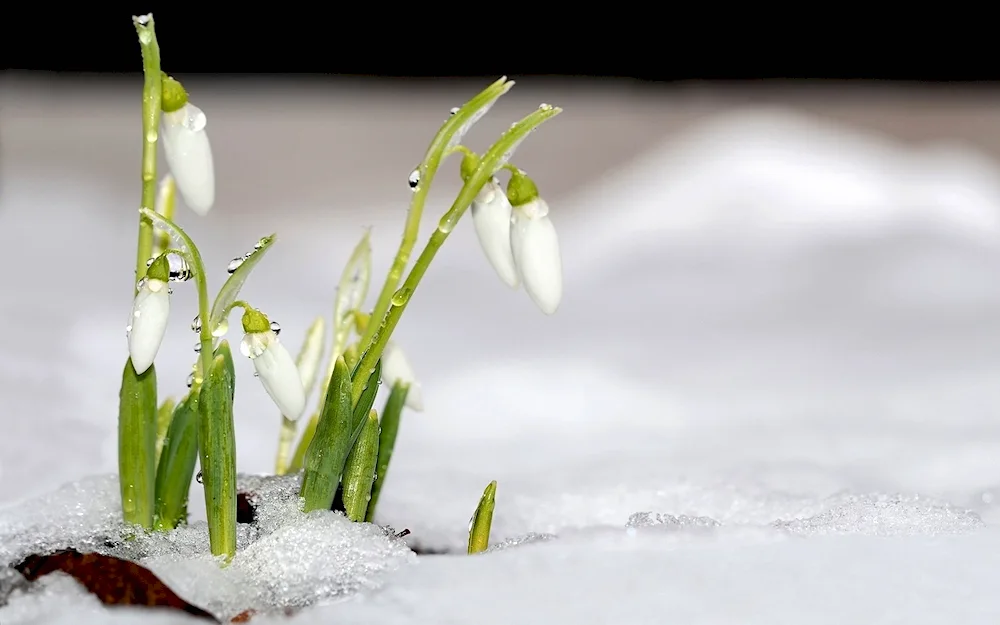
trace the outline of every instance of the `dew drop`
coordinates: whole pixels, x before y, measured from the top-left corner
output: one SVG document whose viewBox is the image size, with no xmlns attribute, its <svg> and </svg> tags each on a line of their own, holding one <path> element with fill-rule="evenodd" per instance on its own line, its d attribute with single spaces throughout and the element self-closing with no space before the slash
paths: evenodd
<svg viewBox="0 0 1000 625">
<path fill-rule="evenodd" d="M 183 257 L 175 255 L 169 256 L 170 264 L 168 280 L 175 282 L 181 282 L 189 280 L 193 277 L 193 271 Z"/>
<path fill-rule="evenodd" d="M 203 473 L 200 469 L 196 475 L 196 481 L 201 484 L 203 483 Z"/>
<path fill-rule="evenodd" d="M 245 261 L 245 257 L 241 256 L 233 259 L 230 261 L 227 267 L 227 272 L 230 274 L 234 273 Z"/>
<path fill-rule="evenodd" d="M 201 342 L 197 342 L 194 346 L 194 351 L 195 353 L 199 353 L 201 352 L 202 348 Z"/>
<path fill-rule="evenodd" d="M 545 111 L 550 111 L 553 109 L 552 105 L 551 105 L 547 103 L 542 103 L 539 105 L 539 109 Z"/>
<path fill-rule="evenodd" d="M 255 371 L 254 370 L 253 377 L 258 378 L 259 378 L 259 372 Z"/>
<path fill-rule="evenodd" d="M 173 294 L 173 290 L 171 286 L 170 288 L 168 285 L 167 290 L 168 295 L 172 295 Z"/>
<path fill-rule="evenodd" d="M 126 326 L 126 336 L 129 337 L 131 333 L 132 329 L 132 325 L 130 324 Z"/>
<path fill-rule="evenodd" d="M 186 383 L 187 387 L 190 388 L 194 385 L 195 377 L 193 373 L 189 375 L 186 381 Z"/>
<path fill-rule="evenodd" d="M 190 327 L 193 332 L 200 332 L 202 328 L 202 324 L 200 316 L 195 316 L 191 323 Z"/>
<path fill-rule="evenodd" d="M 454 115 L 460 110 L 459 107 L 452 107 L 450 110 L 449 114 L 452 115 Z"/>
<path fill-rule="evenodd" d="M 397 290 L 393 295 L 391 299 L 391 303 L 396 306 L 402 306 L 406 304 L 412 294 L 412 288 L 404 286 Z"/>
<path fill-rule="evenodd" d="M 223 319 L 219 324 L 212 332 L 212 337 L 218 338 L 224 336 L 228 331 L 228 320 Z"/>
<path fill-rule="evenodd" d="M 182 110 L 184 116 L 181 123 L 185 128 L 193 132 L 198 132 L 204 129 L 207 123 L 207 119 L 205 115 L 200 109 L 189 102 L 185 106 Z"/>
<path fill-rule="evenodd" d="M 445 234 L 449 234 L 454 228 L 458 221 L 458 217 L 447 214 L 439 221 L 438 230 Z"/>
<path fill-rule="evenodd" d="M 145 277 L 141 279 L 136 283 L 136 288 L 137 290 L 141 290 L 145 285 L 147 281 Z"/>
<path fill-rule="evenodd" d="M 419 168 L 413 170 L 410 174 L 408 178 L 408 183 L 411 190 L 416 191 L 420 182 L 420 173 Z"/>
<path fill-rule="evenodd" d="M 271 322 L 270 323 L 270 330 L 276 334 L 276 335 L 280 334 L 281 330 L 281 325 L 277 322 L 273 321 Z"/>
<path fill-rule="evenodd" d="M 254 246 L 254 250 L 258 250 L 262 249 L 267 242 L 267 238 L 261 238 Z"/>
<path fill-rule="evenodd" d="M 151 129 L 146 133 L 146 138 L 147 142 L 151 143 L 155 143 L 158 138 L 158 133 L 156 129 Z"/>
<path fill-rule="evenodd" d="M 156 257 L 152 257 L 146 261 L 146 266 L 147 268 L 151 266 L 154 261 Z"/>
</svg>

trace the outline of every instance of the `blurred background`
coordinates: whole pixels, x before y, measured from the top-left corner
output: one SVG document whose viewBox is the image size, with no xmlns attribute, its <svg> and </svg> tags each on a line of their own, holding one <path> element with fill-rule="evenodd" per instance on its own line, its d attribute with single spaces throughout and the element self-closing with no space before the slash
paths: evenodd
<svg viewBox="0 0 1000 625">
<path fill-rule="evenodd" d="M 999 459 L 995 408 L 1000 374 L 1000 88 L 966 64 L 947 72 L 887 70 L 870 63 L 754 65 L 754 50 L 729 63 L 668 40 L 653 54 L 646 37 L 577 37 L 540 27 L 495 42 L 490 21 L 456 32 L 449 48 L 417 35 L 431 23 L 450 33 L 447 15 L 406 7 L 377 29 L 358 16 L 242 14 L 195 22 L 187 6 L 156 12 L 164 70 L 178 78 L 207 117 L 216 165 L 216 208 L 203 220 L 180 206 L 178 216 L 218 271 L 263 235 L 277 231 L 280 241 L 255 273 L 244 294 L 281 323 L 295 348 L 312 316 L 329 313 L 342 264 L 365 227 L 374 229 L 376 290 L 397 244 L 410 194 L 406 179 L 447 114 L 503 73 L 518 83 L 468 135 L 466 145 L 481 150 L 512 122 L 546 101 L 566 111 L 524 143 L 512 161 L 535 177 L 561 235 L 566 293 L 559 313 L 548 319 L 524 295 L 504 288 L 482 256 L 468 222 L 457 228 L 414 297 L 397 336 L 424 382 L 427 413 L 407 426 L 414 443 L 399 450 L 426 497 L 435 496 L 443 456 L 470 469 L 470 493 L 516 453 L 525 459 L 523 479 L 531 479 L 556 440 L 574 439 L 562 462 L 585 464 L 601 454 L 642 453 L 674 462 L 687 473 L 744 474 L 749 462 L 841 468 L 836 486 L 915 488 L 945 494 L 994 486 Z M 87 472 L 114 470 L 114 419 L 129 304 L 141 151 L 139 50 L 127 18 L 90 15 L 93 29 L 34 20 L 16 45 L 5 36 L 0 93 L 0 221 L 7 270 L 0 296 L 0 501 L 37 493 Z M 248 381 L 238 394 L 241 471 L 269 471 L 279 425 L 264 392 Z M 174 296 L 177 313 L 157 365 L 164 393 L 181 393 L 191 355 L 194 293 L 182 285 Z M 447 164 L 435 181 L 421 242 L 458 189 L 457 162 Z M 942 441 L 965 440 L 958 456 Z"/>
</svg>

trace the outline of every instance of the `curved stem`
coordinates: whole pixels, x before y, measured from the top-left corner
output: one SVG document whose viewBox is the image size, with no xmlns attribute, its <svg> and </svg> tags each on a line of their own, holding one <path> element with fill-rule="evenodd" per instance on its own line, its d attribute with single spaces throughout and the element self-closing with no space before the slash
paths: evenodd
<svg viewBox="0 0 1000 625">
<path fill-rule="evenodd" d="M 407 265 L 419 231 L 419 227 L 424 205 L 434 177 L 444 157 L 444 153 L 461 140 L 461 136 L 485 111 L 494 102 L 512 87 L 513 83 L 504 77 L 496 81 L 471 100 L 445 122 L 433 139 L 423 160 L 418 169 L 420 180 L 412 199 L 404 228 L 403 238 L 372 312 L 372 319 L 382 318 L 389 309 L 392 297 Z M 376 331 L 376 324 L 371 324 L 361 337 L 361 345 L 368 344 L 373 338 Z"/>
<path fill-rule="evenodd" d="M 155 33 L 152 14 L 142 17 L 132 18 L 139 38 L 143 61 L 144 81 L 142 108 L 143 141 L 141 175 L 142 183 L 141 208 L 154 208 L 156 201 L 157 190 L 156 179 L 156 164 L 159 118 L 161 113 L 162 79 L 159 48 Z M 152 254 L 154 229 L 152 221 L 140 215 L 136 259 L 136 276 L 133 286 L 135 295 L 138 291 L 137 284 L 146 274 L 146 262 Z"/>
<path fill-rule="evenodd" d="M 379 359 L 404 310 L 434 257 L 460 218 L 495 171 L 504 165 L 511 152 L 530 132 L 562 111 L 556 107 L 547 107 L 536 110 L 509 128 L 483 156 L 474 172 L 465 183 L 450 209 L 442 218 L 400 289 L 400 297 L 393 297 L 390 293 L 390 303 L 377 329 L 373 331 L 374 323 L 370 322 L 365 335 L 372 332 L 368 343 L 361 342 L 365 347 L 356 371 L 371 371 Z M 353 380 L 352 395 L 356 403 L 367 381 L 363 375 Z"/>
</svg>

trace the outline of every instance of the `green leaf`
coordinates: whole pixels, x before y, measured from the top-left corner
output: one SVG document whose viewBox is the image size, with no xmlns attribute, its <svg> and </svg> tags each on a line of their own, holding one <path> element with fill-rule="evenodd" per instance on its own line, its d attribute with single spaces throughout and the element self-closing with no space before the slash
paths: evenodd
<svg viewBox="0 0 1000 625">
<path fill-rule="evenodd" d="M 215 357 L 201 390 L 198 405 L 198 420 L 200 459 L 207 512 L 211 553 L 216 556 L 224 556 L 228 562 L 233 556 L 236 548 L 236 515 L 237 511 L 236 488 L 235 438 L 233 416 L 233 395 L 234 381 L 231 377 L 232 365 L 230 352 L 225 348 Z"/>
<path fill-rule="evenodd" d="M 348 454 L 352 446 L 353 414 L 351 396 L 351 376 L 343 357 L 337 359 L 327 395 L 314 435 L 305 454 L 303 479 L 300 494 L 305 501 L 304 511 L 330 510 Z"/>
<path fill-rule="evenodd" d="M 230 394 L 230 398 L 233 399 L 235 395 L 235 370 L 234 361 L 230 347 L 229 342 L 223 339 L 213 353 L 213 356 L 223 358 L 226 369 L 226 379 L 229 385 Z"/>
<path fill-rule="evenodd" d="M 369 505 L 379 451 L 380 426 L 376 411 L 372 410 L 364 421 L 358 440 L 352 448 L 347 458 L 342 479 L 343 500 L 346 514 L 352 521 L 364 521 Z"/>
<path fill-rule="evenodd" d="M 233 303 L 237 300 L 239 293 L 254 267 L 259 263 L 276 239 L 276 235 L 272 234 L 259 240 L 252 251 L 229 277 L 220 290 L 213 304 L 210 315 L 209 326 L 213 336 L 228 327 L 227 319 Z"/>
<path fill-rule="evenodd" d="M 473 554 L 482 552 L 488 549 L 492 522 L 495 505 L 495 498 L 497 483 L 494 479 L 486 488 L 471 520 L 468 547 L 468 553 Z"/>
<path fill-rule="evenodd" d="M 156 478 L 156 529 L 165 531 L 173 529 L 186 521 L 189 494 L 195 466 L 198 456 L 198 403 L 200 387 L 196 386 L 175 408 L 166 437 L 163 451 L 160 457 Z"/>
<path fill-rule="evenodd" d="M 374 522 L 375 511 L 386 476 L 393 452 L 398 432 L 402 411 L 404 407 L 409 386 L 396 382 L 392 387 L 389 396 L 386 401 L 381 418 L 381 430 L 379 439 L 378 454 L 373 487 L 366 517 L 367 522 Z"/>
<path fill-rule="evenodd" d="M 157 416 L 156 462 L 158 463 L 161 456 L 164 440 L 167 434 L 176 403 L 173 398 L 168 398 L 163 401 L 158 409 Z"/>
<path fill-rule="evenodd" d="M 155 367 L 151 365 L 142 375 L 137 374 L 129 358 L 123 370 L 119 408 L 119 473 L 124 523 L 137 525 L 152 530 L 155 496 L 157 421 L 157 385 Z"/>
<path fill-rule="evenodd" d="M 351 443 L 352 445 L 359 435 L 366 419 L 374 404 L 380 383 L 381 369 L 381 358 L 375 365 L 370 372 L 357 404 L 353 407 L 353 423 L 354 427 L 351 437 Z M 355 368 L 352 375 L 352 382 L 354 377 L 363 374 Z"/>
<path fill-rule="evenodd" d="M 143 216 L 152 221 L 155 226 L 168 234 L 174 241 L 176 248 L 180 251 L 191 255 L 197 257 L 199 266 L 192 268 L 197 271 L 201 270 L 200 263 L 200 254 L 197 247 L 184 230 L 171 220 L 153 210 L 146 208 L 140 208 L 140 212 Z"/>
</svg>

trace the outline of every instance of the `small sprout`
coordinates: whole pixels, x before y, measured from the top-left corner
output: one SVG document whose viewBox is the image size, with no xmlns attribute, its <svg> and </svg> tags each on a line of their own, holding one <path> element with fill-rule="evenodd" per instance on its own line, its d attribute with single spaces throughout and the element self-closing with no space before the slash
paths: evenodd
<svg viewBox="0 0 1000 625">
<path fill-rule="evenodd" d="M 469 531 L 468 554 L 480 553 L 488 549 L 495 503 L 495 497 L 497 485 L 497 481 L 492 481 L 486 488 L 470 522 Z"/>
</svg>

